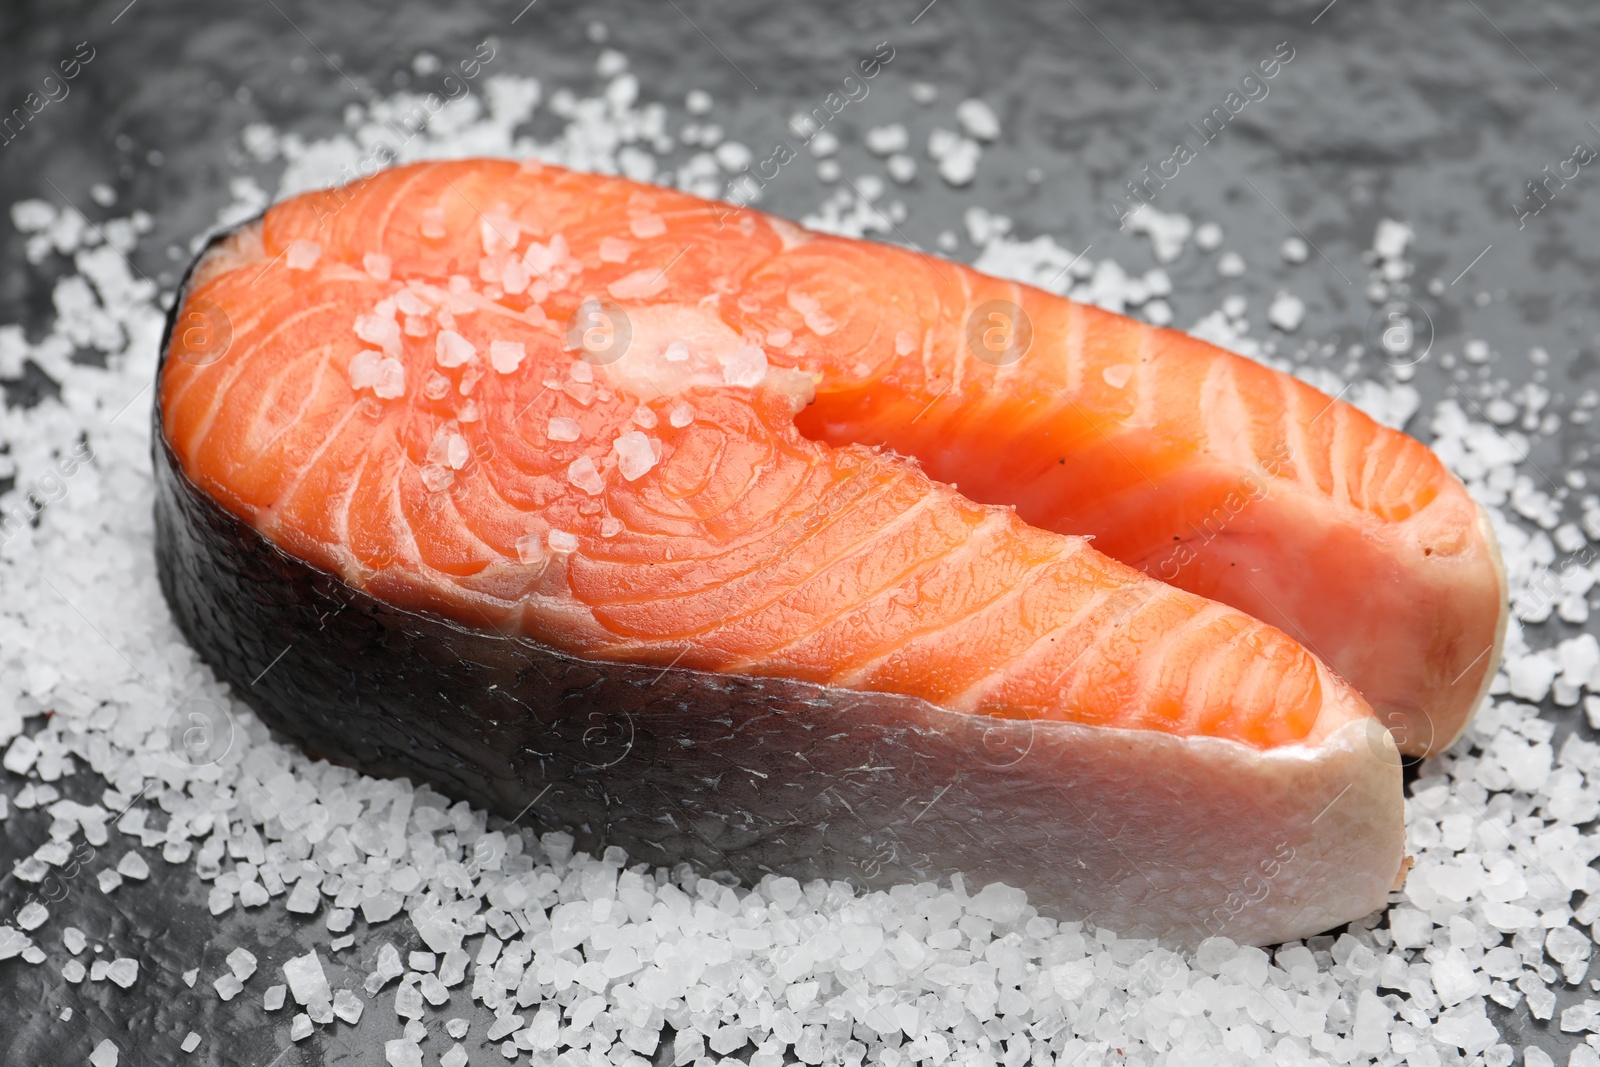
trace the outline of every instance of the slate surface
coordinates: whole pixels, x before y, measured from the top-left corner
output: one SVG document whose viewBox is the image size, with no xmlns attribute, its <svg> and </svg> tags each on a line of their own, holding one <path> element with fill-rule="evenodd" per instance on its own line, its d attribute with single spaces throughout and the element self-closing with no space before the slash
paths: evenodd
<svg viewBox="0 0 1600 1067">
<path fill-rule="evenodd" d="M 343 105 L 417 81 L 408 71 L 419 49 L 454 57 L 492 35 L 501 49 L 494 69 L 537 75 L 548 85 L 595 86 L 589 23 L 603 21 L 653 98 L 670 102 L 676 126 L 685 90 L 705 87 L 719 100 L 714 120 L 761 155 L 788 135 L 784 119 L 819 104 L 858 59 L 886 40 L 896 55 L 867 97 L 838 117 L 845 176 L 883 171 L 860 144 L 863 130 L 895 119 L 909 124 L 922 175 L 899 195 L 911 210 L 895 237 L 928 247 L 975 202 L 1013 217 L 1023 236 L 1041 232 L 1137 271 L 1154 264 L 1147 241 L 1118 231 L 1108 207 L 1124 182 L 1169 156 L 1251 67 L 1287 41 L 1295 58 L 1155 198 L 1156 207 L 1218 222 L 1251 269 L 1229 280 L 1192 247 L 1171 266 L 1177 324 L 1187 327 L 1231 292 L 1247 296 L 1256 323 L 1279 287 L 1306 298 L 1309 311 L 1297 337 L 1353 344 L 1370 335 L 1365 251 L 1380 216 L 1404 219 L 1417 229 L 1412 296 L 1433 321 L 1433 349 L 1416 370 L 1425 408 L 1469 377 L 1543 378 L 1557 411 L 1600 382 L 1595 289 L 1600 198 L 1586 169 L 1535 216 L 1517 219 L 1527 182 L 1571 156 L 1578 141 L 1600 148 L 1594 44 L 1600 39 L 1600 10 L 1577 0 L 1529 5 L 1496 0 L 1411 5 L 1353 0 L 1180 0 L 981 3 L 970 0 L 787 4 L 573 2 L 337 5 L 290 0 L 114 0 L 89 4 L 19 4 L 0 7 L 0 108 L 9 111 L 83 41 L 95 51 L 67 97 L 50 105 L 0 151 L 0 201 L 39 196 L 102 216 L 87 194 L 101 180 L 157 219 L 135 260 L 164 286 L 176 281 L 190 241 L 228 200 L 225 177 L 238 172 L 237 131 L 254 119 L 317 136 L 339 127 Z M 191 870 L 156 862 L 151 880 L 102 896 L 91 877 L 126 847 L 115 833 L 53 909 L 52 940 L 68 922 L 145 964 L 135 988 L 61 982 L 58 943 L 46 965 L 0 964 L 0 1045 L 7 1063 L 79 1063 L 103 1036 L 121 1046 L 124 1064 L 382 1064 L 382 1040 L 399 1034 L 388 996 L 372 1001 L 360 1027 L 335 1026 L 291 1047 L 284 1013 L 264 1014 L 259 995 L 280 962 L 327 938 L 318 920 L 285 919 L 276 907 L 212 918 Z M 1005 134 L 985 155 L 972 188 L 957 194 L 935 178 L 922 150 L 931 127 L 952 127 L 955 102 L 980 94 L 999 112 Z M 27 265 L 18 233 L 0 222 L 0 322 L 22 322 L 34 336 L 48 323 L 52 271 Z M 1568 424 L 1532 456 L 1553 492 L 1566 469 L 1596 473 L 1594 427 Z M 762 206 L 798 218 L 826 195 L 809 162 L 786 167 Z M 0 871 L 43 839 L 49 818 L 33 810 L 0 822 Z M 260 957 L 262 973 L 229 1005 L 208 988 L 238 943 Z M 354 986 L 391 928 L 366 931 L 357 921 L 358 944 L 327 964 L 334 985 Z M 1563 1063 L 1574 1038 L 1517 1013 L 1496 1013 L 1513 1045 L 1534 1039 Z M 1469 336 L 1488 340 L 1496 355 L 1484 368 L 1441 365 Z M 53 385 L 34 372 L 3 385 L 8 403 L 33 403 Z M 1297 232 L 1316 248 L 1305 265 L 1284 265 L 1276 248 Z M 936 83 L 942 96 L 930 109 L 910 102 L 912 80 Z M 98 797 L 101 785 L 85 773 L 63 781 L 69 796 Z M 0 880 L 0 910 L 9 915 L 23 899 L 15 878 Z M 190 1028 L 207 1039 L 192 1056 L 177 1049 Z M 1525 358 L 1535 344 L 1552 354 L 1542 372 Z M 497 1049 L 473 1047 L 473 1062 L 498 1062 Z M 177 976 L 198 965 L 202 980 L 190 991 Z M 1574 715 L 1551 710 L 1566 732 Z M 2 771 L 10 795 L 23 783 Z M 1385 371 L 1367 355 L 1366 374 Z"/>
</svg>

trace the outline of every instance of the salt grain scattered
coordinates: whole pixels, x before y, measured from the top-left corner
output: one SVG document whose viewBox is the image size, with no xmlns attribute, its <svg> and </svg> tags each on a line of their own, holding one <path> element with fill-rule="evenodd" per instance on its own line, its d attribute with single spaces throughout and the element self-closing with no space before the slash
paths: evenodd
<svg viewBox="0 0 1600 1067">
<path fill-rule="evenodd" d="M 1267 318 L 1273 326 L 1285 332 L 1295 332 L 1304 320 L 1305 307 L 1304 302 L 1298 298 L 1280 290 L 1269 307 Z"/>
<path fill-rule="evenodd" d="M 983 141 L 993 141 L 1000 136 L 1000 124 L 998 118 L 988 104 L 980 99 L 972 98 L 962 101 L 956 108 L 957 121 L 968 135 Z"/>
<path fill-rule="evenodd" d="M 618 459 L 618 469 L 625 480 L 632 482 L 649 472 L 656 464 L 657 460 L 650 438 L 638 431 L 630 431 L 619 436 L 613 444 L 613 449 Z"/>
<path fill-rule="evenodd" d="M 313 950 L 303 956 L 292 958 L 284 963 L 282 969 L 291 993 L 297 1004 L 306 1005 L 313 999 L 330 999 L 332 994 L 317 951 Z"/>
<path fill-rule="evenodd" d="M 597 495 L 604 491 L 605 485 L 604 480 L 592 458 L 588 456 L 581 456 L 570 464 L 567 469 L 567 478 L 570 483 L 589 495 Z"/>
<path fill-rule="evenodd" d="M 730 386 L 751 387 L 759 386 L 765 379 L 768 368 L 766 356 L 761 348 L 751 345 L 746 345 L 721 358 L 724 382 Z"/>
<path fill-rule="evenodd" d="M 341 989 L 334 994 L 332 1005 L 332 1010 L 334 1014 L 347 1023 L 354 1024 L 358 1022 L 364 1010 L 364 1002 L 349 990 Z"/>
<path fill-rule="evenodd" d="M 445 329 L 440 331 L 436 339 L 436 360 L 439 365 L 448 369 L 462 366 L 476 358 L 476 347 L 462 335 L 453 330 Z"/>
<path fill-rule="evenodd" d="M 523 565 L 539 562 L 543 557 L 543 551 L 539 534 L 529 534 L 521 537 L 516 541 L 515 545 L 519 560 Z"/>
<path fill-rule="evenodd" d="M 257 958 L 247 950 L 241 947 L 229 953 L 225 960 L 232 973 L 242 982 L 248 980 L 255 972 L 257 968 Z"/>
<path fill-rule="evenodd" d="M 497 373 L 508 374 L 515 372 L 526 357 L 526 348 L 522 342 L 495 340 L 490 342 L 490 364 Z"/>
<path fill-rule="evenodd" d="M 113 959 L 105 971 L 105 977 L 115 984 L 125 989 L 130 988 L 138 978 L 139 965 L 136 960 L 125 957 Z"/>
<path fill-rule="evenodd" d="M 290 269 L 303 271 L 311 269 L 319 259 L 322 251 L 320 244 L 304 240 L 297 240 L 291 243 L 287 251 L 285 262 Z"/>
</svg>

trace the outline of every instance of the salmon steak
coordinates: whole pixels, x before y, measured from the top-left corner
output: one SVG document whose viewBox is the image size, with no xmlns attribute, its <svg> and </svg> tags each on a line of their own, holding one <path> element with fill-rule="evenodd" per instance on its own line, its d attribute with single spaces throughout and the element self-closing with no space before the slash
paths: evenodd
<svg viewBox="0 0 1600 1067">
<path fill-rule="evenodd" d="M 411 165 L 286 201 L 207 247 L 191 269 L 168 324 L 155 407 L 157 557 L 164 594 L 191 644 L 265 721 L 320 758 L 427 782 L 449 795 L 656 864 L 882 885 L 962 875 L 1022 887 L 1041 912 L 1184 942 L 1219 934 L 1259 945 L 1307 936 L 1381 908 L 1404 868 L 1402 755 L 1438 751 L 1459 735 L 1497 667 L 1506 606 L 1503 570 L 1484 514 L 1426 446 L 1287 376 L 1197 340 L 905 249 L 812 233 L 779 218 L 643 184 L 525 161 L 468 160 Z"/>
</svg>

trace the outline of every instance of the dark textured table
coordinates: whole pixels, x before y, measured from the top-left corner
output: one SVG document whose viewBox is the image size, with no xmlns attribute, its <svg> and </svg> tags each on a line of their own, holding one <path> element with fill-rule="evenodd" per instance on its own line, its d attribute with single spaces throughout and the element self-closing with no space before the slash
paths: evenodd
<svg viewBox="0 0 1600 1067">
<path fill-rule="evenodd" d="M 867 5 L 571 2 L 353 5 L 266 0 L 111 3 L 0 7 L 0 103 L 8 112 L 85 41 L 94 52 L 71 88 L 0 149 L 0 200 L 38 197 L 87 205 L 89 185 L 102 180 L 156 219 L 135 260 L 150 277 L 174 283 L 190 242 L 227 202 L 228 151 L 246 122 L 261 120 L 315 137 L 339 128 L 343 105 L 404 86 L 415 53 L 466 54 L 488 36 L 502 48 L 495 69 L 591 90 L 598 85 L 588 25 L 599 20 L 643 81 L 645 98 L 667 101 L 678 124 L 685 90 L 704 87 L 718 100 L 715 121 L 762 156 L 794 111 L 811 108 L 880 41 L 896 54 L 867 97 L 837 119 L 845 175 L 883 170 L 860 142 L 866 128 L 897 120 L 909 124 L 921 175 L 902 195 L 911 210 L 897 237 L 929 246 L 975 202 L 1015 218 L 1019 235 L 1043 233 L 1140 271 L 1154 264 L 1148 240 L 1118 231 L 1110 209 L 1126 183 L 1167 158 L 1257 63 L 1287 44 L 1294 59 L 1155 196 L 1156 207 L 1219 223 L 1251 269 L 1226 280 L 1192 247 L 1173 263 L 1175 325 L 1189 326 L 1230 292 L 1245 295 L 1256 324 L 1279 287 L 1307 300 L 1307 318 L 1293 338 L 1355 344 L 1368 337 L 1367 248 L 1382 216 L 1414 226 L 1412 296 L 1433 322 L 1434 344 L 1415 377 L 1425 411 L 1455 383 L 1534 374 L 1525 353 L 1536 344 L 1552 353 L 1545 382 L 1558 412 L 1600 381 L 1594 311 L 1600 179 L 1582 169 L 1538 215 L 1516 216 L 1530 181 L 1600 139 L 1595 43 L 1600 40 L 1600 10 L 1579 0 L 1531 5 L 1489 0 L 1403 6 L 1358 0 L 1179 0 L 994 3 L 912 0 Z M 224 945 L 249 945 L 266 973 L 327 936 L 319 919 L 290 918 L 277 906 L 211 918 L 189 869 L 158 864 L 151 879 L 106 896 L 82 884 L 52 910 L 51 931 L 71 922 L 91 936 L 139 944 L 145 965 L 137 987 L 63 983 L 53 967 L 0 962 L 0 1044 L 6 1063 L 82 1063 L 101 1036 L 115 1035 L 128 1063 L 382 1063 L 382 1040 L 399 1035 L 398 1021 L 380 998 L 357 1029 L 339 1025 L 287 1047 L 287 1014 L 260 1010 L 260 977 L 232 1004 L 178 979 L 191 966 L 217 973 Z M 953 104 L 971 94 L 991 102 L 1004 127 L 969 189 L 956 192 L 937 179 L 923 149 L 932 125 L 953 126 Z M 19 233 L 0 222 L 0 322 L 21 322 L 35 336 L 48 322 L 53 265 L 28 266 Z M 1595 428 L 1568 423 L 1533 456 L 1541 471 L 1594 470 Z M 784 168 L 761 206 L 797 218 L 826 195 L 810 163 Z M 0 871 L 42 839 L 49 818 L 35 809 L 0 822 Z M 356 984 L 375 946 L 400 934 L 397 922 L 367 933 L 328 967 L 335 986 Z M 1565 1050 L 1573 1037 L 1490 1005 L 1510 1042 Z M 1444 370 L 1438 356 L 1484 338 L 1496 354 L 1482 368 Z M 35 402 L 52 384 L 35 372 L 3 385 L 8 404 Z M 1277 248 L 1298 233 L 1315 249 L 1304 265 L 1285 265 Z M 934 107 L 914 105 L 907 90 L 918 79 L 941 87 Z M 176 1046 L 188 1029 L 218 1036 L 187 1057 Z M 0 909 L 9 913 L 21 898 L 15 879 L 0 885 Z M 80 772 L 67 795 L 97 797 L 101 786 Z M 1387 368 L 1369 354 L 1363 374 L 1381 377 Z M 1575 713 L 1550 711 L 1567 730 Z M 114 832 L 107 858 L 126 847 Z M 1 771 L 8 794 L 22 782 Z"/>
</svg>

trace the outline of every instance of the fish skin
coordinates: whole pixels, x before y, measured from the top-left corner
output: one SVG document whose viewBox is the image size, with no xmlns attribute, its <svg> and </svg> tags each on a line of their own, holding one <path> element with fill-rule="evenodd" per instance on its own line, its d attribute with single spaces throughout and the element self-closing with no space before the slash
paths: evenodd
<svg viewBox="0 0 1600 1067">
<path fill-rule="evenodd" d="M 751 884 L 766 873 L 842 879 L 867 890 L 961 873 L 973 889 L 994 880 L 1024 889 L 1039 913 L 1191 945 L 1213 935 L 1261 946 L 1306 937 L 1382 908 L 1403 864 L 1399 752 L 1356 695 L 1323 667 L 1331 711 L 1314 742 L 1260 750 L 1222 739 L 952 713 L 921 700 L 782 679 L 587 661 L 532 641 L 386 603 L 285 552 L 190 481 L 158 434 L 155 449 L 158 572 L 176 621 L 197 651 L 271 727 L 293 738 L 313 755 L 379 775 L 402 775 L 536 828 L 569 830 L 588 851 L 619 844 L 636 861 L 734 873 Z"/>
</svg>

